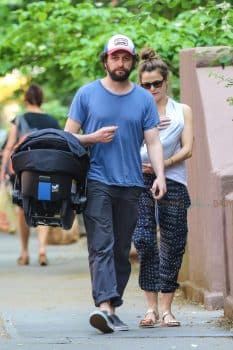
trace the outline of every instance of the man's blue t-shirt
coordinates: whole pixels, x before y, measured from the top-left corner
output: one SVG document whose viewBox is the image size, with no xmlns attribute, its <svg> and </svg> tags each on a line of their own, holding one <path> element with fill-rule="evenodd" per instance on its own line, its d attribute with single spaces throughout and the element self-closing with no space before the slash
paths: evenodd
<svg viewBox="0 0 233 350">
<path fill-rule="evenodd" d="M 96 180 L 109 185 L 126 186 L 143 186 L 142 168 L 140 154 L 140 150 L 144 137 L 144 131 L 155 127 L 159 122 L 159 118 L 156 106 L 152 96 L 146 90 L 135 84 L 130 92 L 118 95 L 106 89 L 102 84 L 100 80 L 95 81 L 80 88 L 77 92 L 72 102 L 68 116 L 72 119 L 80 123 L 84 134 L 88 134 L 93 132 L 102 127 L 109 126 L 118 126 L 113 140 L 108 143 L 99 143 L 95 144 L 90 147 L 90 169 L 88 173 L 88 179 Z"/>
</svg>

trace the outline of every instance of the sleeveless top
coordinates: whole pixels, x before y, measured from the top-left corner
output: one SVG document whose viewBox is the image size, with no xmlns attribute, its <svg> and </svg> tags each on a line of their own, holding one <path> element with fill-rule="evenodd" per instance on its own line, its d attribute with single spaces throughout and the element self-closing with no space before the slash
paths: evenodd
<svg viewBox="0 0 233 350">
<path fill-rule="evenodd" d="M 169 97 L 166 107 L 166 116 L 171 119 L 170 125 L 166 128 L 159 131 L 160 138 L 163 148 L 164 155 L 164 159 L 168 159 L 170 157 L 175 153 L 179 152 L 181 148 L 181 137 L 184 126 L 184 118 L 182 104 L 175 101 Z M 167 178 L 183 184 L 187 187 L 187 174 L 186 170 L 185 161 L 181 161 L 165 169 L 165 177 Z M 141 156 L 142 162 L 149 162 L 148 156 L 147 154 L 146 145 L 144 144 L 141 149 Z"/>
</svg>

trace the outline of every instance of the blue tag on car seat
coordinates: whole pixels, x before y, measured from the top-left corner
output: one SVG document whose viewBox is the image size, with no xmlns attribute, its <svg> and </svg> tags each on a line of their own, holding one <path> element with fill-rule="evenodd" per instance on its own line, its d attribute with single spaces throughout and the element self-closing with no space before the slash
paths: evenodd
<svg viewBox="0 0 233 350">
<path fill-rule="evenodd" d="M 47 201 L 51 200 L 51 182 L 39 182 L 38 185 L 38 200 L 47 200 Z"/>
</svg>

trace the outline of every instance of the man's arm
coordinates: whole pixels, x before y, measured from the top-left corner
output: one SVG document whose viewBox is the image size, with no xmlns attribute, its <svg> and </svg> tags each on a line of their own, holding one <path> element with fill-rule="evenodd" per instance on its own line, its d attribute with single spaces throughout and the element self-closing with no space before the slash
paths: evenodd
<svg viewBox="0 0 233 350">
<path fill-rule="evenodd" d="M 164 173 L 164 166 L 163 151 L 159 136 L 159 134 L 157 128 L 153 128 L 145 131 L 144 134 L 145 141 L 149 158 L 154 171 L 156 174 L 156 180 L 155 180 L 151 189 L 152 194 L 155 199 L 161 199 L 165 193 L 166 191 L 166 185 Z"/>
<path fill-rule="evenodd" d="M 118 127 L 116 126 L 111 126 L 103 127 L 90 134 L 80 134 L 81 124 L 78 122 L 68 117 L 64 130 L 69 132 L 73 134 L 74 136 L 78 138 L 81 143 L 86 146 L 97 143 L 107 143 L 112 141 L 115 135 L 115 133 Z"/>
</svg>

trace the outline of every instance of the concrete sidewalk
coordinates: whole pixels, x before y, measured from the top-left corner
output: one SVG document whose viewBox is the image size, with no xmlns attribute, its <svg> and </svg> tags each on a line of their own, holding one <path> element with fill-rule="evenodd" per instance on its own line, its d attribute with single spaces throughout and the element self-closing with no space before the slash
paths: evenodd
<svg viewBox="0 0 233 350">
<path fill-rule="evenodd" d="M 124 304 L 119 310 L 119 316 L 130 325 L 130 332 L 117 332 L 107 335 L 103 335 L 90 326 L 88 320 L 89 313 L 94 310 L 90 290 L 90 281 L 88 269 L 86 243 L 84 238 L 75 244 L 64 246 L 48 246 L 49 267 L 39 267 L 37 260 L 37 240 L 33 234 L 30 241 L 30 266 L 16 266 L 16 261 L 19 251 L 19 237 L 0 233 L 0 350 L 15 350 L 19 349 L 28 350 L 75 350 L 84 348 L 88 350 L 158 349 L 176 349 L 180 350 L 197 349 L 214 350 L 212 349 L 230 350 L 233 346 L 233 332 L 218 326 L 224 311 L 206 311 L 199 305 L 191 304 L 186 301 L 177 293 L 173 312 L 182 323 L 182 327 L 176 328 L 166 328 L 158 327 L 150 329 L 139 329 L 138 324 L 140 319 L 144 314 L 146 307 L 142 292 L 139 290 L 137 282 L 138 268 L 137 264 L 133 264 L 133 271 L 126 291 Z"/>
</svg>

